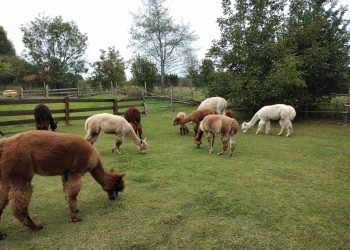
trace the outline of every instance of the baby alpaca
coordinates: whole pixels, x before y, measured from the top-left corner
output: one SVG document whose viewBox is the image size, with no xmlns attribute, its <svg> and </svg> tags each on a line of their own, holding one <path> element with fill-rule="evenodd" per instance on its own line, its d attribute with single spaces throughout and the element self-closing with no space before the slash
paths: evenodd
<svg viewBox="0 0 350 250">
<path fill-rule="evenodd" d="M 230 143 L 230 152 L 229 156 L 231 157 L 233 153 L 234 149 L 234 135 L 238 132 L 239 126 L 236 120 L 227 116 L 223 115 L 209 115 L 205 117 L 200 125 L 199 131 L 197 135 L 194 139 L 194 143 L 199 147 L 201 143 L 201 138 L 204 132 L 206 133 L 206 137 L 209 143 L 209 153 L 212 153 L 215 138 L 215 134 L 221 134 L 222 148 L 218 154 L 223 154 L 227 149 Z"/>
<path fill-rule="evenodd" d="M 174 117 L 173 124 L 174 126 L 178 125 L 179 126 L 180 134 L 181 135 L 186 135 L 184 134 L 189 133 L 188 127 L 187 127 L 186 123 L 182 123 L 178 124 L 175 120 L 177 118 L 183 119 L 187 116 L 186 115 L 184 112 L 180 112 L 176 115 L 178 116 L 175 118 Z"/>
<path fill-rule="evenodd" d="M 208 115 L 214 114 L 218 114 L 218 111 L 215 110 L 210 108 L 202 108 L 204 109 L 195 110 L 189 115 L 184 118 L 175 117 L 174 120 L 174 125 L 184 124 L 190 121 L 194 122 L 193 123 L 193 128 L 196 136 L 198 132 L 198 128 L 201 121 Z"/>
</svg>

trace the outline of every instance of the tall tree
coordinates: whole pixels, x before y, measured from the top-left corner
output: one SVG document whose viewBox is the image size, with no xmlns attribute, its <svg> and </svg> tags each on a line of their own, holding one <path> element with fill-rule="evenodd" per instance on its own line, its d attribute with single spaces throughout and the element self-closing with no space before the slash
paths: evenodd
<svg viewBox="0 0 350 250">
<path fill-rule="evenodd" d="M 93 63 L 92 66 L 94 69 L 91 79 L 95 84 L 102 84 L 103 87 L 109 89 L 111 85 L 116 83 L 123 84 L 126 79 L 125 76 L 125 64 L 124 60 L 120 55 L 119 51 L 114 48 L 116 47 L 108 47 L 108 51 L 100 50 L 101 54 L 100 56 L 100 60 Z"/>
<path fill-rule="evenodd" d="M 303 89 L 306 97 L 320 97 L 331 93 L 346 92 L 350 84 L 349 74 L 350 56 L 350 33 L 348 29 L 350 20 L 343 19 L 348 7 L 338 6 L 338 0 L 294 0 L 290 2 L 289 15 L 287 22 L 288 31 L 286 35 L 287 46 L 293 49 L 294 54 L 300 58 L 302 62 L 299 68 L 305 73 L 303 77 L 307 87 Z"/>
<path fill-rule="evenodd" d="M 143 87 L 145 83 L 147 84 L 147 88 L 149 89 L 153 89 L 158 80 L 157 75 L 157 69 L 155 64 L 149 61 L 145 58 L 138 56 L 134 59 L 134 60 L 131 66 L 131 70 L 130 70 L 133 77 L 133 82 L 137 84 L 138 86 L 142 86 Z"/>
<path fill-rule="evenodd" d="M 0 26 L 0 56 L 3 55 L 11 56 L 15 56 L 16 54 L 15 48 L 14 47 L 12 43 L 7 37 L 7 33 L 4 29 L 3 26 Z"/>
<path fill-rule="evenodd" d="M 80 32 L 76 24 L 72 21 L 68 22 L 64 22 L 61 16 L 53 18 L 39 14 L 39 16 L 33 21 L 21 26 L 21 31 L 24 33 L 23 38 L 23 42 L 26 48 L 24 54 L 27 59 L 40 68 L 43 63 L 47 71 L 47 83 L 52 87 L 60 88 L 65 87 L 67 75 L 71 74 L 78 75 L 87 72 L 85 53 L 88 45 L 87 40 L 88 40 L 87 35 Z"/>
<path fill-rule="evenodd" d="M 129 47 L 133 47 L 135 54 L 140 54 L 156 64 L 160 72 L 162 86 L 164 89 L 164 78 L 166 73 L 169 74 L 178 70 L 186 65 L 184 61 L 187 55 L 192 53 L 196 50 L 190 45 L 199 38 L 193 31 L 190 31 L 190 25 L 182 22 L 179 24 L 175 24 L 169 14 L 169 10 L 163 6 L 165 0 L 142 0 L 143 8 L 140 8 L 138 13 L 131 13 L 133 20 L 133 25 L 129 31 L 130 35 L 130 43 Z"/>
</svg>

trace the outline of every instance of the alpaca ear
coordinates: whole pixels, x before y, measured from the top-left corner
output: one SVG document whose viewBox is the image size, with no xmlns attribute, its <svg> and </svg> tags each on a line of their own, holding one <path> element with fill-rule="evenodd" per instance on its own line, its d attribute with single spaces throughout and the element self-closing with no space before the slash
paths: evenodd
<svg viewBox="0 0 350 250">
<path fill-rule="evenodd" d="M 117 183 L 121 183 L 125 177 L 127 175 L 123 174 L 117 178 Z"/>
<path fill-rule="evenodd" d="M 110 170 L 110 173 L 114 173 L 115 172 L 113 168 Z"/>
</svg>

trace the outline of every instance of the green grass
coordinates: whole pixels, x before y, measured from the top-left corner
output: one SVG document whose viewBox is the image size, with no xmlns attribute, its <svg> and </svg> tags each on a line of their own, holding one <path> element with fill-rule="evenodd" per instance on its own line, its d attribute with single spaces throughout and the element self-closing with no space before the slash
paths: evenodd
<svg viewBox="0 0 350 250">
<path fill-rule="evenodd" d="M 299 117 L 293 123 L 294 129 L 292 137 L 278 136 L 279 128 L 278 122 L 272 122 L 270 135 L 260 134 L 255 136 L 256 124 L 246 135 L 239 131 L 235 138 L 236 146 L 233 156 L 228 158 L 228 151 L 223 155 L 217 155 L 221 148 L 220 137 L 216 138 L 213 155 L 208 153 L 208 144 L 204 137 L 200 148 L 196 148 L 192 138 L 193 132 L 192 125 L 188 123 L 191 133 L 180 137 L 178 128 L 171 124 L 178 111 L 184 111 L 188 114 L 196 107 L 182 107 L 173 112 L 162 110 L 156 110 L 142 117 L 143 130 L 149 146 L 147 154 L 142 156 L 127 136 L 121 148 L 123 155 L 111 154 L 114 136 L 101 134 L 96 146 L 106 169 L 112 168 L 127 175 L 125 192 L 120 193 L 118 201 L 109 201 L 107 195 L 88 173 L 83 178 L 83 187 L 78 197 L 78 207 L 82 222 L 71 223 L 67 206 L 63 198 L 60 177 L 47 177 L 35 176 L 33 180 L 34 191 L 28 211 L 35 222 L 44 226 L 43 230 L 36 232 L 22 226 L 12 215 L 9 206 L 3 212 L 0 229 L 9 235 L 7 239 L 0 242 L 0 249 L 228 249 L 350 249 L 350 168 L 349 147 L 350 128 L 337 125 L 325 120 L 304 120 Z M 77 134 L 85 137 L 84 121 L 72 121 L 70 126 L 59 125 L 57 132 Z M 34 128 L 34 125 L 8 126 L 0 129 L 8 136 Z M 235 117 L 240 124 L 251 117 L 237 112 Z"/>
</svg>

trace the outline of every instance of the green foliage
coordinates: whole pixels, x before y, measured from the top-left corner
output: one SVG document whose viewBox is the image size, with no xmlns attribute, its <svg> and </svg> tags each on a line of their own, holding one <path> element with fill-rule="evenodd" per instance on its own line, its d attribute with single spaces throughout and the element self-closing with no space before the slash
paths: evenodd
<svg viewBox="0 0 350 250">
<path fill-rule="evenodd" d="M 193 58 L 193 56 L 195 49 L 191 47 L 191 43 L 197 40 L 198 38 L 194 31 L 190 31 L 190 24 L 174 24 L 173 20 L 169 15 L 169 10 L 163 6 L 165 0 L 142 0 L 143 9 L 139 8 L 139 14 L 131 13 L 133 20 L 133 25 L 129 31 L 130 35 L 130 43 L 129 47 L 133 48 L 135 54 L 139 55 L 156 64 L 161 76 L 161 83 L 164 88 L 165 81 L 165 73 L 169 74 L 180 70 L 187 67 L 190 58 Z"/>
<path fill-rule="evenodd" d="M 6 31 L 4 30 L 3 26 L 0 26 L 0 56 L 4 55 L 11 56 L 15 56 L 16 54 L 15 48 L 10 40 L 8 40 Z"/>
<path fill-rule="evenodd" d="M 147 58 L 142 58 L 144 57 L 137 56 L 132 63 L 130 71 L 133 77 L 133 82 L 138 86 L 143 87 L 146 82 L 148 90 L 149 89 L 153 89 L 157 82 L 158 82 L 157 73 L 157 68 L 155 64 L 147 60 Z"/>
<path fill-rule="evenodd" d="M 124 60 L 120 55 L 119 51 L 112 47 L 108 47 L 108 51 L 103 50 L 101 49 L 100 61 L 97 61 L 92 64 L 94 71 L 92 72 L 92 76 L 89 80 L 93 82 L 94 86 L 95 85 L 103 84 L 101 85 L 108 90 L 111 86 L 111 84 L 116 84 L 123 86 L 125 79 L 126 81 L 125 72 L 125 64 Z"/>
<path fill-rule="evenodd" d="M 341 92 L 346 91 L 350 81 L 349 74 L 350 53 L 348 44 L 350 40 L 350 32 L 346 30 L 350 20 L 344 20 L 343 17 L 347 9 L 341 6 L 336 10 L 336 0 L 317 1 L 307 0 L 299 0 L 287 2 L 283 0 L 273 1 L 264 0 L 254 1 L 236 0 L 234 4 L 227 0 L 222 0 L 223 16 L 217 20 L 221 31 L 221 39 L 214 42 L 207 56 L 212 60 L 216 68 L 208 73 L 208 61 L 203 61 L 199 69 L 191 73 L 197 86 L 203 88 L 209 94 L 217 93 L 219 84 L 225 84 L 226 94 L 222 96 L 231 101 L 240 100 L 248 108 L 255 110 L 264 105 L 278 103 L 288 103 L 298 108 L 306 102 L 309 98 L 317 96 L 328 95 L 332 92 Z M 227 82 L 212 82 L 222 79 L 221 72 L 231 72 L 231 79 L 227 79 Z M 289 13 L 284 9 L 289 2 Z"/>
<path fill-rule="evenodd" d="M 78 75 L 87 72 L 85 54 L 88 45 L 86 34 L 82 34 L 74 22 L 64 22 L 61 16 L 53 18 L 41 14 L 35 19 L 36 20 L 21 26 L 21 31 L 24 33 L 23 38 L 23 42 L 26 48 L 24 54 L 28 60 L 39 68 L 44 64 L 47 72 L 47 79 L 46 83 L 52 88 L 59 88 L 66 87 L 67 79 L 72 79 L 71 75 Z M 74 84 L 78 83 L 75 79 Z"/>
</svg>

